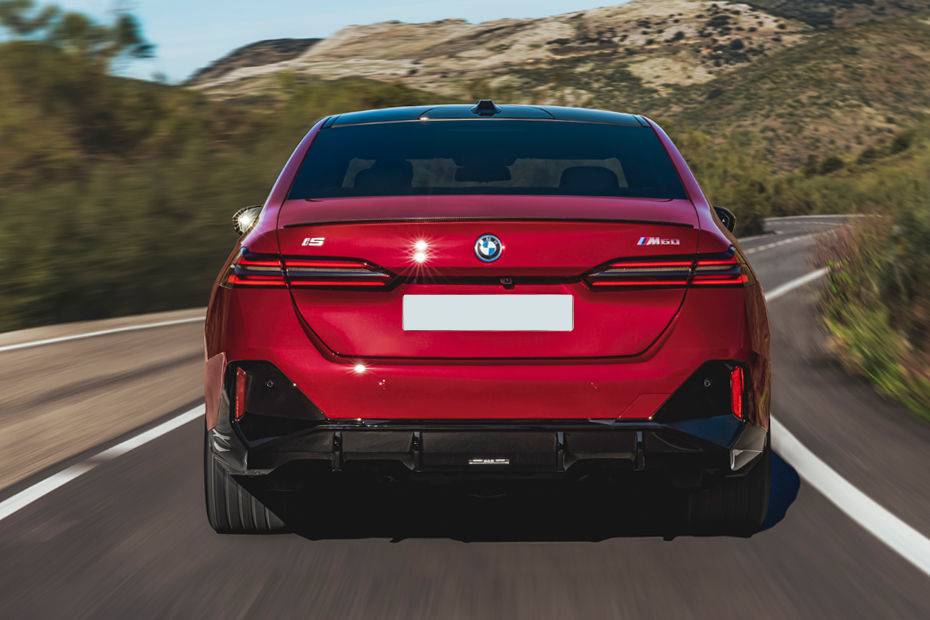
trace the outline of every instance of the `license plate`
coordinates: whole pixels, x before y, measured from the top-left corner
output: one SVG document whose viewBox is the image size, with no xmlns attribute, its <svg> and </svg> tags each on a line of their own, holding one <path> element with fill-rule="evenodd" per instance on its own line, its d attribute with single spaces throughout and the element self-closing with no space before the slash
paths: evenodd
<svg viewBox="0 0 930 620">
<path fill-rule="evenodd" d="M 573 295 L 519 295 L 498 294 L 494 295 L 403 295 L 403 330 L 408 331 L 500 331 L 523 332 L 564 332 L 573 330 Z"/>
</svg>

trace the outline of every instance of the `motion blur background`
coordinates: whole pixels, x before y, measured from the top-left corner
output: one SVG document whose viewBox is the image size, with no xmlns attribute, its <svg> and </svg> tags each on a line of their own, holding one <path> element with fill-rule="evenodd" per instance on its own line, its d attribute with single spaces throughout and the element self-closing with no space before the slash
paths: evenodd
<svg viewBox="0 0 930 620">
<path fill-rule="evenodd" d="M 0 617 L 579 617 L 930 617 L 930 477 L 930 165 L 930 0 L 443 0 L 345 0 L 341 2 L 190 0 L 0 0 Z M 750 538 L 684 536 L 667 527 L 667 491 L 642 480 L 630 486 L 526 485 L 491 498 L 456 489 L 406 489 L 384 485 L 315 487 L 288 523 L 294 534 L 259 538 L 214 535 L 203 516 L 202 317 L 213 278 L 235 243 L 232 213 L 264 200 L 279 170 L 305 132 L 324 114 L 383 106 L 471 101 L 489 97 L 499 102 L 576 105 L 647 114 L 662 124 L 681 148 L 712 201 L 737 213 L 739 238 L 767 295 L 774 370 L 772 495 L 764 529 Z"/>
<path fill-rule="evenodd" d="M 751 0 L 742 3 L 675 0 L 640 0 L 592 10 L 590 2 L 396 4 L 361 1 L 352 7 L 297 10 L 302 3 L 139 2 L 77 1 L 60 6 L 25 0 L 0 0 L 0 323 L 0 330 L 205 305 L 212 278 L 233 241 L 229 215 L 239 207 L 261 202 L 296 141 L 323 114 L 371 107 L 493 98 L 501 102 L 567 104 L 645 113 L 664 124 L 682 149 L 713 202 L 737 212 L 740 236 L 758 233 L 765 216 L 852 212 L 872 214 L 823 246 L 821 256 L 833 269 L 821 309 L 840 358 L 914 411 L 927 417 L 930 400 L 930 121 L 930 11 L 925 0 Z M 351 27 L 356 18 L 373 21 L 399 15 L 417 22 L 457 9 L 469 18 L 417 24 L 394 21 Z M 224 45 L 232 46 L 267 35 L 210 63 Z M 477 23 L 479 19 L 521 14 L 534 17 Z M 148 34 L 146 19 L 168 43 Z"/>
</svg>

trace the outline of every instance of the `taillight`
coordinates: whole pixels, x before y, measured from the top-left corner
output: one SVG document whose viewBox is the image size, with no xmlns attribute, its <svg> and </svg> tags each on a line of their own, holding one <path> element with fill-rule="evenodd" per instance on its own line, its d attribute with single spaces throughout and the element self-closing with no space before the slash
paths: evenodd
<svg viewBox="0 0 930 620">
<path fill-rule="evenodd" d="M 748 275 L 744 271 L 737 257 L 733 255 L 725 258 L 711 258 L 707 259 L 699 258 L 695 263 L 694 271 L 691 284 L 697 286 L 709 286 L 742 285 L 749 282 Z"/>
<path fill-rule="evenodd" d="M 235 385 L 234 420 L 240 420 L 245 414 L 248 381 L 248 374 L 241 368 L 236 368 Z"/>
<path fill-rule="evenodd" d="M 225 285 L 233 287 L 284 287 L 289 284 L 294 287 L 306 288 L 313 287 L 340 287 L 382 288 L 390 285 L 393 279 L 393 275 L 364 261 L 355 259 L 323 259 L 250 254 L 244 249 L 231 266 L 224 280 Z"/>
<path fill-rule="evenodd" d="M 285 287 L 285 282 L 280 258 L 273 255 L 254 255 L 243 251 L 232 264 L 223 283 L 234 287 Z"/>
<path fill-rule="evenodd" d="M 734 366 L 730 371 L 730 391 L 731 411 L 734 416 L 740 420 L 744 420 L 744 394 L 745 390 L 744 369 L 740 366 Z"/>
<path fill-rule="evenodd" d="M 742 286 L 750 281 L 747 272 L 733 250 L 725 254 L 717 255 L 702 255 L 691 257 L 679 257 L 618 260 L 587 274 L 585 278 L 588 284 L 595 288 L 644 287 L 727 286 Z"/>
<path fill-rule="evenodd" d="M 595 287 L 630 287 L 645 286 L 649 287 L 666 286 L 677 287 L 686 286 L 690 277 L 693 264 L 693 260 L 650 260 L 646 261 L 628 260 L 612 263 L 601 270 L 592 273 L 587 276 L 588 283 Z"/>
<path fill-rule="evenodd" d="M 393 275 L 375 267 L 366 262 L 357 260 L 292 258 L 284 257 L 287 278 L 291 286 L 304 288 L 309 287 L 387 287 L 391 282 Z"/>
</svg>

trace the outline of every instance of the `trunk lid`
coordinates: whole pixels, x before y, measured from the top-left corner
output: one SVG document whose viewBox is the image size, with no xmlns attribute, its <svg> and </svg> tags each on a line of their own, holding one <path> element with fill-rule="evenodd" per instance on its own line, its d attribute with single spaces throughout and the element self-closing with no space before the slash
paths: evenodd
<svg viewBox="0 0 930 620">
<path fill-rule="evenodd" d="M 283 256 L 306 259 L 360 259 L 395 276 L 393 285 L 384 289 L 367 287 L 290 287 L 296 310 L 323 345 L 336 354 L 352 358 L 537 359 L 629 356 L 641 353 L 660 336 L 676 314 L 684 298 L 685 288 L 633 288 L 622 290 L 593 290 L 581 277 L 587 272 L 614 259 L 688 255 L 697 252 L 696 214 L 690 201 L 550 196 L 435 196 L 427 197 L 377 197 L 287 201 L 280 214 L 278 232 L 280 251 Z M 405 330 L 404 296 L 474 295 L 570 296 L 571 327 L 564 331 Z M 475 248 L 478 238 L 489 233 L 499 238 L 504 249 L 494 262 L 479 261 Z"/>
</svg>

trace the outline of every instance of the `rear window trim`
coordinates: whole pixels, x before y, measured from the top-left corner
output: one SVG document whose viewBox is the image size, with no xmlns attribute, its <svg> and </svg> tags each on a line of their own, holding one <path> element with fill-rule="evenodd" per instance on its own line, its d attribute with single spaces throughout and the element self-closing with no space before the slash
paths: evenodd
<svg viewBox="0 0 930 620">
<path fill-rule="evenodd" d="M 328 124 L 321 128 L 322 131 L 353 127 L 377 125 L 421 123 L 468 122 L 530 122 L 613 126 L 618 127 L 634 127 L 634 125 L 629 125 L 613 122 L 590 120 L 571 120 L 548 118 L 517 118 L 509 117 L 503 118 L 487 117 L 465 118 L 423 118 L 404 120 L 371 121 L 354 123 L 336 124 L 339 116 L 335 116 L 332 124 Z M 648 124 L 644 122 L 640 116 L 636 115 L 638 123 L 635 127 L 648 128 Z"/>
</svg>

